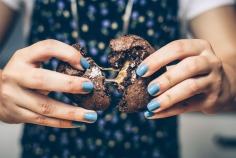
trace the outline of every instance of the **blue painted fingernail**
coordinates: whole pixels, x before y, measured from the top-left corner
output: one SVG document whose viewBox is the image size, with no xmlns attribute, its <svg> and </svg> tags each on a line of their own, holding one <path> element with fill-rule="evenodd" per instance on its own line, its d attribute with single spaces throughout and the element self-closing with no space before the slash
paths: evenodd
<svg viewBox="0 0 236 158">
<path fill-rule="evenodd" d="M 75 121 L 72 121 L 72 126 L 79 127 L 80 127 L 84 125 L 84 123 Z"/>
<path fill-rule="evenodd" d="M 156 100 L 149 102 L 147 106 L 148 110 L 151 111 L 158 109 L 160 106 L 159 102 Z"/>
<path fill-rule="evenodd" d="M 86 114 L 85 112 L 84 118 L 85 120 L 91 122 L 95 122 L 97 119 L 97 113 L 95 112 L 87 112 Z"/>
<path fill-rule="evenodd" d="M 143 64 L 139 66 L 136 71 L 137 75 L 142 76 L 147 72 L 148 68 L 149 67 L 145 64 Z"/>
<path fill-rule="evenodd" d="M 154 113 L 148 110 L 144 113 L 145 118 L 146 117 L 150 117 L 154 115 Z"/>
<path fill-rule="evenodd" d="M 82 85 L 82 89 L 87 92 L 91 92 L 93 90 L 94 86 L 92 82 L 84 82 Z"/>
<path fill-rule="evenodd" d="M 90 65 L 89 64 L 84 57 L 82 57 L 80 63 L 84 70 L 85 70 L 89 69 Z"/>
<path fill-rule="evenodd" d="M 148 93 L 151 95 L 155 95 L 159 90 L 160 89 L 158 84 L 154 83 L 155 84 L 150 84 L 152 85 L 148 86 Z"/>
</svg>

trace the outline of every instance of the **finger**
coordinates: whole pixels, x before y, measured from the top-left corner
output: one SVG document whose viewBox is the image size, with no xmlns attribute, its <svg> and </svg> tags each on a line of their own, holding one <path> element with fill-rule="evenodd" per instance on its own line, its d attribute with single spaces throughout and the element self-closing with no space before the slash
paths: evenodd
<svg viewBox="0 0 236 158">
<path fill-rule="evenodd" d="M 203 50 L 207 48 L 210 48 L 210 43 L 209 45 L 206 41 L 202 40 L 194 39 L 196 40 L 178 40 L 170 43 L 155 52 L 145 59 L 140 65 L 137 70 L 137 74 L 140 76 L 145 77 L 149 76 L 161 68 L 169 63 L 174 61 L 183 59 L 187 57 L 200 55 Z"/>
<path fill-rule="evenodd" d="M 55 40 L 46 40 L 38 42 L 37 43 L 25 48 L 25 53 L 27 54 L 27 58 L 28 62 L 32 63 L 32 61 L 34 62 L 43 61 L 47 60 L 53 57 L 64 61 L 70 63 L 70 65 L 76 68 L 81 70 L 90 68 L 89 67 L 89 64 L 75 48 L 59 41 Z"/>
<path fill-rule="evenodd" d="M 199 75 L 202 75 L 210 72 L 211 71 L 211 67 L 208 63 L 208 61 L 205 57 L 201 56 L 196 56 L 198 57 L 189 57 L 183 60 L 179 63 L 151 82 L 150 83 L 148 87 L 148 91 L 150 95 L 154 95 L 155 96 L 160 94 L 177 84 L 181 82 L 186 79 Z"/>
<path fill-rule="evenodd" d="M 199 108 L 195 105 L 187 105 L 179 103 L 177 104 L 176 104 L 171 107 L 157 113 L 149 112 L 151 111 L 146 111 L 144 114 L 147 119 L 153 119 L 164 118 L 173 116 L 189 112 L 194 112 L 199 110 Z"/>
<path fill-rule="evenodd" d="M 207 99 L 209 96 L 205 94 L 201 93 L 202 94 L 198 94 L 193 97 L 189 98 L 178 103 L 164 110 L 157 113 L 154 113 L 150 111 L 149 110 L 144 113 L 145 117 L 152 119 L 161 118 L 169 117 L 172 116 L 177 115 L 188 112 L 200 111 L 200 108 L 201 110 L 203 104 L 209 104 Z"/>
<path fill-rule="evenodd" d="M 51 91 L 43 90 L 34 90 L 37 92 L 44 95 L 48 95 L 50 92 Z"/>
<path fill-rule="evenodd" d="M 84 123 L 80 122 L 64 120 L 62 119 L 52 118 L 38 114 L 29 110 L 23 108 L 19 108 L 19 114 L 22 120 L 22 122 L 30 123 L 40 125 L 53 127 L 60 128 L 76 128 L 80 127 L 84 125 Z"/>
<path fill-rule="evenodd" d="M 47 96 L 40 94 L 30 90 L 24 90 L 25 91 L 18 94 L 22 94 L 13 99 L 16 101 L 16 104 L 23 108 L 27 109 L 34 112 L 44 116 L 47 116 L 52 118 L 56 118 L 75 121 L 82 122 L 94 123 L 97 119 L 97 114 L 95 111 L 83 109 L 84 108 L 74 106 L 60 102 L 56 100 L 52 99 Z"/>
<path fill-rule="evenodd" d="M 168 71 L 172 69 L 176 66 L 176 64 L 174 65 L 170 65 L 166 66 L 166 70 Z"/>
<path fill-rule="evenodd" d="M 81 77 L 73 76 L 68 75 L 49 70 L 33 68 L 31 68 L 31 69 L 27 71 L 23 71 L 19 74 L 15 76 L 14 77 L 17 83 L 22 86 L 25 87 L 33 89 L 45 90 L 50 91 L 55 91 L 73 93 L 78 94 L 76 93 L 85 94 L 92 91 L 94 86 L 93 85 L 93 84 L 89 79 Z M 24 79 L 22 79 L 22 76 L 24 76 Z"/>
<path fill-rule="evenodd" d="M 186 81 L 181 82 L 170 89 L 166 91 L 150 102 L 148 103 L 147 108 L 151 111 L 155 113 L 159 112 L 172 106 L 177 103 L 187 99 L 197 94 L 203 93 L 209 90 L 211 81 L 210 80 L 210 79 L 205 76 L 203 77 L 193 78 L 185 80 Z"/>
</svg>

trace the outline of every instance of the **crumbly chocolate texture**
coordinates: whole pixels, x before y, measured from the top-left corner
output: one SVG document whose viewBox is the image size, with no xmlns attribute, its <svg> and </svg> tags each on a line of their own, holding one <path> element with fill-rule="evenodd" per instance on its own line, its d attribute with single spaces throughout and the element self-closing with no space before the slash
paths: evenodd
<svg viewBox="0 0 236 158">
<path fill-rule="evenodd" d="M 131 68 L 132 67 L 137 67 L 144 59 L 155 51 L 155 50 L 147 41 L 140 37 L 135 35 L 128 35 L 115 39 L 113 39 L 110 41 L 110 45 L 109 45 L 112 51 L 111 55 L 109 55 L 109 62 L 113 68 L 121 68 L 126 60 L 131 60 L 132 62 Z"/>
<path fill-rule="evenodd" d="M 79 106 L 90 110 L 104 110 L 108 108 L 110 106 L 111 100 L 110 93 L 109 95 L 107 84 L 104 83 L 105 77 L 104 75 L 96 64 L 91 58 L 87 57 L 88 58 L 84 58 L 90 63 L 90 68 L 85 71 L 81 71 L 74 68 L 67 63 L 62 61 L 59 62 L 57 69 L 58 72 L 66 74 L 73 76 L 76 76 L 88 78 L 93 82 L 94 86 L 94 87 L 93 91 L 87 94 L 75 94 L 65 93 L 68 98 L 70 99 Z M 86 56 L 86 51 L 78 44 L 72 45 L 72 46 L 77 49 L 79 53 L 80 53 L 84 56 Z"/>
<path fill-rule="evenodd" d="M 110 47 L 113 53 L 109 57 L 109 61 L 111 65 L 115 68 L 120 68 L 123 66 L 124 62 L 129 61 L 129 66 L 126 72 L 126 76 L 123 81 L 118 86 L 118 91 L 123 92 L 123 96 L 120 100 L 117 106 L 118 110 L 122 112 L 128 112 L 130 113 L 135 112 L 139 112 L 144 111 L 147 107 L 148 102 L 154 97 L 149 95 L 147 91 L 147 87 L 149 83 L 154 77 L 158 76 L 163 72 L 163 68 L 152 76 L 144 78 L 140 77 L 136 74 L 136 70 L 140 63 L 151 54 L 156 50 L 147 42 L 147 41 L 140 37 L 135 35 L 127 35 L 110 41 Z"/>
<path fill-rule="evenodd" d="M 144 111 L 148 103 L 153 97 L 148 94 L 147 89 L 148 83 L 153 79 L 162 74 L 165 70 L 164 68 L 149 77 L 143 78 L 136 75 L 136 70 L 140 63 L 147 57 L 155 51 L 153 47 L 146 41 L 142 38 L 138 36 L 134 35 L 127 35 L 110 41 L 110 47 L 112 51 L 111 55 L 109 55 L 109 61 L 112 67 L 116 69 L 120 69 L 122 73 L 118 73 L 123 75 L 119 78 L 121 82 L 117 84 L 119 92 L 123 92 L 123 95 L 119 102 L 117 106 L 118 110 L 122 112 L 137 112 Z M 78 105 L 84 108 L 92 110 L 104 110 L 108 108 L 111 103 L 111 99 L 106 82 L 104 83 L 105 77 L 101 70 L 91 58 L 85 58 L 90 64 L 90 68 L 85 71 L 81 71 L 74 68 L 67 63 L 62 61 L 59 62 L 57 69 L 57 71 L 68 75 L 84 77 L 88 78 L 94 83 L 94 88 L 92 92 L 87 94 L 73 94 L 65 93 L 69 98 Z M 78 43 L 72 46 L 77 49 L 79 53 L 86 57 L 86 52 Z"/>
</svg>

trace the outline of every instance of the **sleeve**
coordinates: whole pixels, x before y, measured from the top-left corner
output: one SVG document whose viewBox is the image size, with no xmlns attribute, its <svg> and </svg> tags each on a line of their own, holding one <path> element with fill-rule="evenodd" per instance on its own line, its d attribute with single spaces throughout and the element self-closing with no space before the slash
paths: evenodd
<svg viewBox="0 0 236 158">
<path fill-rule="evenodd" d="M 6 5 L 12 9 L 17 11 L 21 9 L 22 3 L 21 5 L 22 1 L 23 0 L 0 0 L 0 2 L 4 3 Z"/>
<path fill-rule="evenodd" d="M 182 35 L 186 37 L 188 33 L 187 27 L 188 23 L 188 21 L 210 10 L 220 7 L 228 5 L 235 5 L 235 0 L 179 0 L 179 19 L 181 23 L 181 29 Z"/>
</svg>

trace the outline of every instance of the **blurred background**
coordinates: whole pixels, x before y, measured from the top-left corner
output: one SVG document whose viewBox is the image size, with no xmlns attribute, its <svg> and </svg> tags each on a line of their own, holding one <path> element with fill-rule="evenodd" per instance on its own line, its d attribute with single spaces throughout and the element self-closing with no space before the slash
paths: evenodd
<svg viewBox="0 0 236 158">
<path fill-rule="evenodd" d="M 181 155 L 182 158 L 236 158 L 236 114 L 234 113 L 220 114 L 209 116 L 199 113 L 193 113 L 189 114 L 184 114 L 179 117 L 179 132 Z M 0 158 L 18 158 L 20 154 L 20 145 L 21 133 L 23 128 L 23 124 L 15 125 L 10 125 L 0 122 Z M 5 47 L 0 53 L 0 69 L 4 68 L 5 65 L 9 59 L 16 50 L 24 47 L 25 45 L 22 35 L 22 22 L 21 17 L 16 26 L 14 30 Z"/>
</svg>

